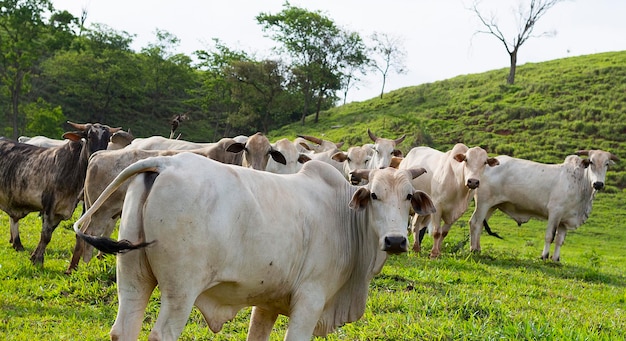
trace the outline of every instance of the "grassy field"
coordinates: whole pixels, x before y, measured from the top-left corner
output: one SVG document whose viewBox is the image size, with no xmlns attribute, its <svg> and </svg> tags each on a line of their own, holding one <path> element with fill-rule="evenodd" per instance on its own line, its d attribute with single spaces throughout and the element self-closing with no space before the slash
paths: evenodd
<svg viewBox="0 0 626 341">
<path fill-rule="evenodd" d="M 432 244 L 432 237 L 426 236 L 422 255 L 411 253 L 390 258 L 383 270 L 371 284 L 366 313 L 359 321 L 343 326 L 325 340 L 626 340 L 626 233 L 623 222 L 626 218 L 626 192 L 598 194 L 589 221 L 577 230 L 569 233 L 562 251 L 561 264 L 539 260 L 543 244 L 545 223 L 535 220 L 518 228 L 514 221 L 497 214 L 490 221 L 492 228 L 506 239 L 502 240 L 484 235 L 482 239 L 483 252 L 478 255 L 470 253 L 467 241 L 469 212 L 458 221 L 445 241 L 443 256 L 436 260 L 427 259 L 427 252 Z M 109 257 L 81 265 L 78 271 L 70 275 L 64 275 L 75 239 L 70 222 L 65 222 L 57 229 L 47 250 L 44 269 L 31 266 L 29 255 L 39 241 L 40 219 L 35 213 L 22 220 L 22 240 L 28 252 L 17 253 L 9 244 L 8 217 L 2 213 L 0 219 L 5 241 L 0 248 L 0 340 L 106 340 L 117 310 L 117 298 L 115 286 L 115 257 Z M 210 332 L 198 311 L 194 310 L 181 338 L 185 340 L 245 340 L 250 309 L 243 310 L 217 334 Z M 147 310 L 141 337 L 146 339 L 158 311 L 158 292 L 155 292 Z M 287 319 L 281 316 L 271 340 L 282 340 Z"/>
</svg>

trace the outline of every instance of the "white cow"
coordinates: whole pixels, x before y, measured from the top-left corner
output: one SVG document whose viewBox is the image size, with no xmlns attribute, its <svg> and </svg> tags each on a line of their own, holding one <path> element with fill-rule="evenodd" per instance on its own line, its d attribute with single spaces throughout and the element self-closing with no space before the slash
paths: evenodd
<svg viewBox="0 0 626 341">
<path fill-rule="evenodd" d="M 388 255 L 407 251 L 406 217 L 410 208 L 425 214 L 433 211 L 432 203 L 425 193 L 413 190 L 410 180 L 422 173 L 424 169 L 398 170 L 358 170 L 370 181 L 366 187 L 351 186 L 341 174 L 325 163 L 309 160 L 298 174 L 280 175 L 222 164 L 190 153 L 182 153 L 175 156 L 151 158 L 139 161 L 122 171 L 90 209 L 74 225 L 75 232 L 99 249 L 118 253 L 117 271 L 119 310 L 110 334 L 113 340 L 136 340 L 142 327 L 143 313 L 153 289 L 158 285 L 161 292 L 161 308 L 149 340 L 175 340 L 180 334 L 194 305 L 201 311 L 210 329 L 217 332 L 244 307 L 253 306 L 248 340 L 268 340 L 279 313 L 290 318 L 285 340 L 308 340 L 314 335 L 326 335 L 345 323 L 357 320 L 364 313 L 370 279 L 381 271 Z M 118 186 L 134 175 L 125 199 L 118 242 L 81 234 L 80 228 Z"/>
<path fill-rule="evenodd" d="M 306 135 L 299 135 L 294 139 L 293 144 L 295 145 L 299 152 L 304 153 L 310 151 L 314 153 L 318 153 L 330 150 L 335 150 L 340 148 L 343 146 L 344 142 L 337 143 L 312 136 Z"/>
<path fill-rule="evenodd" d="M 411 149 L 399 165 L 399 169 L 405 169 L 418 166 L 425 167 L 427 174 L 413 180 L 414 187 L 427 193 L 431 196 L 437 211 L 429 216 L 414 214 L 412 221 L 412 229 L 415 237 L 413 248 L 416 253 L 420 251 L 420 244 L 423 234 L 419 232 L 430 224 L 433 237 L 433 244 L 430 254 L 431 258 L 440 257 L 442 241 L 447 235 L 453 223 L 457 221 L 467 209 L 475 189 L 481 184 L 481 179 L 486 168 L 491 168 L 498 165 L 498 160 L 487 156 L 487 152 L 479 147 L 469 148 L 465 145 L 460 143 L 445 153 L 428 147 L 416 147 Z"/>
<path fill-rule="evenodd" d="M 378 137 L 368 129 L 367 131 L 370 138 L 374 143 L 372 147 L 374 150 L 373 158 L 371 163 L 370 168 L 374 169 L 377 168 L 385 168 L 390 166 L 392 161 L 392 157 L 402 157 L 402 152 L 395 147 L 405 139 L 406 135 L 402 135 L 401 137 L 394 140 L 385 138 Z"/>
<path fill-rule="evenodd" d="M 131 149 L 116 149 L 96 152 L 90 157 L 84 182 L 83 196 L 86 210 L 90 207 L 114 178 L 125 168 L 135 162 L 149 157 L 160 156 L 169 156 L 186 151 L 176 150 L 153 150 Z M 84 232 L 91 235 L 104 236 L 108 237 L 112 234 L 122 211 L 123 203 L 127 188 L 126 184 L 119 188 L 93 216 L 90 225 L 83 226 Z M 235 141 L 231 138 L 223 138 L 212 146 L 189 151 L 212 159 L 221 162 L 236 165 L 241 165 L 242 153 L 237 154 L 225 151 L 227 147 Z M 92 248 L 77 237 L 71 261 L 65 273 L 70 273 L 77 268 L 81 256 L 86 264 L 90 261 L 92 254 Z"/>
<path fill-rule="evenodd" d="M 18 138 L 18 142 L 46 148 L 62 146 L 70 141 L 69 139 L 54 139 L 44 136 L 37 136 L 31 137 L 21 136 Z"/>
<path fill-rule="evenodd" d="M 364 179 L 356 179 L 351 176 L 352 171 L 359 169 L 369 169 L 374 152 L 372 145 L 366 145 L 362 146 L 354 146 L 349 148 L 347 152 L 339 151 L 333 154 L 331 158 L 336 161 L 342 163 L 343 167 L 343 173 L 347 180 L 351 182 L 354 185 L 358 185 L 367 183 Z"/>
<path fill-rule="evenodd" d="M 282 153 L 274 148 L 267 137 L 263 134 L 258 132 L 246 139 L 245 143 L 237 142 L 232 143 L 227 149 L 227 151 L 235 153 L 243 153 L 242 166 L 248 168 L 252 168 L 258 170 L 266 170 L 269 162 L 270 158 L 279 163 L 286 166 L 287 161 Z"/>
<path fill-rule="evenodd" d="M 107 150 L 116 150 L 124 148 L 129 145 L 135 138 L 130 131 L 125 131 L 121 130 L 111 135 L 110 140 L 107 147 Z"/>
<path fill-rule="evenodd" d="M 547 226 L 544 249 L 541 256 L 544 260 L 549 258 L 550 246 L 553 241 L 555 245 L 552 261 L 560 261 L 560 250 L 568 230 L 577 228 L 585 222 L 591 213 L 593 199 L 596 191 L 603 188 L 608 167 L 619 159 L 609 152 L 598 150 L 582 150 L 575 153 L 579 155 L 588 155 L 587 160 L 571 154 L 562 164 L 546 164 L 505 156 L 498 156 L 499 166 L 486 170 L 480 188 L 475 191 L 475 209 L 470 221 L 471 250 L 480 252 L 480 236 L 483 223 L 486 223 L 494 211 L 498 209 L 511 217 L 520 225 L 533 218 L 547 220 Z"/>
<path fill-rule="evenodd" d="M 285 160 L 285 164 L 276 161 L 272 158 L 268 159 L 266 171 L 278 174 L 292 174 L 297 172 L 302 168 L 303 164 L 311 159 L 309 155 L 298 151 L 296 147 L 289 139 L 283 138 L 271 144 L 273 149 L 280 152 L 283 155 Z"/>
<path fill-rule="evenodd" d="M 125 147 L 127 149 L 159 150 L 185 150 L 198 149 L 206 147 L 215 144 L 213 143 L 198 143 L 189 141 L 174 139 L 167 138 L 162 136 L 152 136 L 145 138 L 134 138 L 130 144 Z"/>
</svg>

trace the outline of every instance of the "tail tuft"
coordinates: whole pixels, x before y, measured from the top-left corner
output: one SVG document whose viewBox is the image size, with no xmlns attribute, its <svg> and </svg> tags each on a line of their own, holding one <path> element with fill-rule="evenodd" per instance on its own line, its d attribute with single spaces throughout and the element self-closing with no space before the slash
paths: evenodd
<svg viewBox="0 0 626 341">
<path fill-rule="evenodd" d="M 102 252 L 110 254 L 122 254 L 134 250 L 143 248 L 148 246 L 154 243 L 156 241 L 148 242 L 133 243 L 125 239 L 119 241 L 106 237 L 98 237 L 82 233 L 81 231 L 77 231 L 77 233 L 83 240 Z"/>
</svg>

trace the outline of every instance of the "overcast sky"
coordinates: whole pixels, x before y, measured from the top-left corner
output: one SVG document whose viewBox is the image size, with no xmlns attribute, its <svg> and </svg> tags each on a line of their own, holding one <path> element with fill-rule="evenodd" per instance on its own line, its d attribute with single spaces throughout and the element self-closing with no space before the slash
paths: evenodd
<svg viewBox="0 0 626 341">
<path fill-rule="evenodd" d="M 472 0 L 289 0 L 291 5 L 323 13 L 344 29 L 357 32 L 364 38 L 374 32 L 387 33 L 401 37 L 407 54 L 406 63 L 408 73 L 402 75 L 390 74 L 385 91 L 451 78 L 460 75 L 509 67 L 508 55 L 502 43 L 489 34 L 473 35 L 481 27 L 474 13 L 466 9 Z M 156 29 L 167 31 L 182 40 L 177 52 L 192 56 L 193 51 L 211 48 L 213 38 L 217 38 L 228 47 L 253 53 L 258 59 L 271 56 L 271 48 L 277 44 L 265 36 L 255 17 L 261 13 L 276 14 L 283 9 L 284 0 L 51 0 L 56 10 L 67 10 L 79 18 L 83 8 L 87 11 L 87 26 L 93 23 L 102 23 L 117 31 L 124 31 L 136 36 L 132 47 L 137 51 L 155 41 Z M 555 37 L 531 38 L 521 47 L 518 56 L 518 65 L 594 53 L 626 50 L 626 0 L 570 0 L 558 4 L 547 12 L 536 25 L 534 34 L 556 30 Z M 482 0 L 480 9 L 487 15 L 494 13 L 499 20 L 499 24 L 510 41 L 517 31 L 513 14 L 520 2 L 527 3 L 531 0 Z M 369 99 L 380 94 L 381 76 L 373 72 L 355 89 L 351 89 L 347 97 L 348 102 Z"/>
</svg>

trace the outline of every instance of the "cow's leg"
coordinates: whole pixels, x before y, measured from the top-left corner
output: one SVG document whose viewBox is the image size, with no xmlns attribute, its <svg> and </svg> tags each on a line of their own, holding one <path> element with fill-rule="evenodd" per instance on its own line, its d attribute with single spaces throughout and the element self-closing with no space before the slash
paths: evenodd
<svg viewBox="0 0 626 341">
<path fill-rule="evenodd" d="M 181 279 L 176 287 L 164 287 L 160 285 L 161 293 L 161 305 L 157 320 L 149 336 L 148 341 L 177 340 L 182 332 L 192 310 L 194 302 L 198 295 L 194 294 L 193 290 L 185 290 L 185 280 Z"/>
<path fill-rule="evenodd" d="M 259 307 L 254 306 L 252 310 L 251 318 L 249 328 L 247 339 L 249 341 L 265 341 L 270 339 L 270 335 L 273 327 L 278 316 L 276 312 L 267 310 Z"/>
<path fill-rule="evenodd" d="M 19 234 L 19 220 L 23 217 L 15 217 L 11 216 L 9 217 L 10 225 L 10 242 L 15 250 L 18 251 L 24 251 L 24 248 L 21 242 L 21 240 Z"/>
<path fill-rule="evenodd" d="M 287 330 L 284 341 L 290 341 L 309 340 L 312 338 L 315 327 L 323 311 L 324 305 L 326 300 L 320 289 L 302 287 L 299 293 L 292 297 L 292 301 L 289 321 Z"/>
<path fill-rule="evenodd" d="M 449 232 L 450 228 L 451 228 L 451 224 L 444 223 L 443 225 L 438 228 L 439 233 L 438 233 L 436 237 L 434 233 L 433 235 L 434 239 L 436 242 L 437 248 L 435 254 L 432 250 L 430 256 L 431 258 L 435 258 L 439 257 L 441 253 L 441 249 L 443 242 L 443 241 Z M 433 250 L 435 250 L 434 247 L 433 245 Z"/>
<path fill-rule="evenodd" d="M 438 210 L 431 219 L 432 226 L 433 244 L 430 254 L 430 258 L 438 258 L 441 253 L 441 248 L 442 242 L 446 234 L 447 236 L 447 231 L 444 231 L 441 225 L 441 214 L 439 210 Z"/>
<path fill-rule="evenodd" d="M 110 333 L 111 340 L 137 340 L 142 326 L 145 310 L 152 292 L 156 286 L 156 281 L 150 270 L 150 267 L 146 260 L 145 254 L 143 250 L 137 250 L 122 255 L 118 255 L 116 268 L 118 300 L 119 302 L 117 316 Z"/>
<path fill-rule="evenodd" d="M 36 248 L 31 255 L 30 260 L 35 265 L 43 266 L 45 250 L 47 246 L 51 240 L 52 235 L 54 231 L 62 219 L 61 218 L 48 213 L 43 213 L 42 218 L 42 229 L 41 233 L 40 240 Z"/>
<path fill-rule="evenodd" d="M 416 213 L 413 217 L 411 223 L 411 227 L 414 237 L 414 241 L 412 249 L 418 254 L 421 250 L 421 243 L 423 239 L 424 235 L 427 230 L 426 225 L 427 227 L 427 221 L 429 216 L 421 216 Z"/>
<path fill-rule="evenodd" d="M 543 248 L 541 259 L 546 260 L 549 258 L 550 248 L 551 245 L 554 240 L 558 224 L 558 221 L 551 216 L 548 219 L 548 221 L 545 238 L 544 249 Z"/>
<path fill-rule="evenodd" d="M 68 267 L 65 272 L 65 274 L 69 274 L 78 267 L 78 264 L 83 253 L 85 248 L 85 244 L 86 244 L 77 234 L 76 236 L 76 240 L 74 249 L 70 263 Z"/>
<path fill-rule="evenodd" d="M 477 204 L 477 205 L 470 219 L 470 251 L 481 252 L 480 237 L 482 233 L 483 227 L 483 222 L 486 222 L 493 211 L 490 209 L 486 209 L 483 205 Z"/>
<path fill-rule="evenodd" d="M 567 228 L 563 227 L 559 227 L 557 230 L 554 243 L 555 245 L 554 252 L 552 258 L 553 261 L 558 262 L 560 261 L 560 249 L 564 242 L 567 232 Z"/>
</svg>

